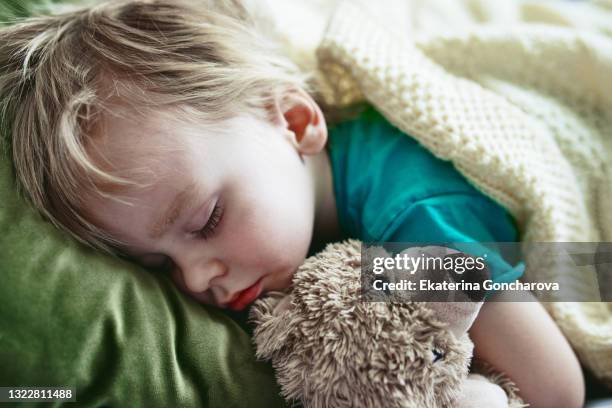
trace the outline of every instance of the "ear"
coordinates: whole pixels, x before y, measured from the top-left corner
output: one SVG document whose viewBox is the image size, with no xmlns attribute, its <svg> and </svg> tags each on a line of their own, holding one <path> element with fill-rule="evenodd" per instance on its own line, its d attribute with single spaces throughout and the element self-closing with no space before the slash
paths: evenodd
<svg viewBox="0 0 612 408">
<path fill-rule="evenodd" d="M 292 142 L 301 154 L 310 155 L 319 153 L 324 147 L 327 140 L 327 128 L 323 114 L 319 106 L 307 92 L 300 88 L 293 88 L 276 97 L 273 116 L 277 125 L 282 127 L 287 135 L 292 138 Z"/>
</svg>

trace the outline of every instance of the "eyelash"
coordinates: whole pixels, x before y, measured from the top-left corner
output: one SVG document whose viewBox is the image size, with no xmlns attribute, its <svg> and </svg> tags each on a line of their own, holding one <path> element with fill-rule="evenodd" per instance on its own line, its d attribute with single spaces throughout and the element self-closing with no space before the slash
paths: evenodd
<svg viewBox="0 0 612 408">
<path fill-rule="evenodd" d="M 221 220 L 223 215 L 223 207 L 217 204 L 216 204 L 206 225 L 195 233 L 197 236 L 206 240 L 213 236 L 217 227 Z"/>
</svg>

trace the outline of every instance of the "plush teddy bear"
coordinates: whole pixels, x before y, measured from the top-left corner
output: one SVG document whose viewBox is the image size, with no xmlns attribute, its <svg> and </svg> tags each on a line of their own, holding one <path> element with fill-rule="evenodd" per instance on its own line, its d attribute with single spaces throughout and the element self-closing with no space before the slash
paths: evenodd
<svg viewBox="0 0 612 408">
<path fill-rule="evenodd" d="M 362 273 L 361 243 L 355 239 L 329 245 L 318 254 L 307 259 L 295 274 L 292 285 L 287 292 L 272 292 L 255 303 L 249 315 L 255 326 L 253 337 L 258 358 L 271 359 L 283 396 L 287 399 L 301 402 L 305 407 L 400 407 L 404 408 L 443 407 L 525 407 L 517 394 L 517 388 L 509 379 L 485 366 L 480 367 L 482 375 L 469 373 L 473 344 L 466 333 L 482 304 L 482 295 L 459 302 L 416 302 L 406 298 L 372 302 L 365 300 L 363 289 L 370 287 L 371 279 L 384 279 L 385 274 Z M 369 251 L 364 260 L 364 270 L 371 271 L 371 259 Z M 430 253 L 442 247 L 426 247 Z M 374 248 L 378 253 L 387 254 L 382 248 Z M 423 250 L 423 248 L 412 248 L 407 251 Z"/>
</svg>

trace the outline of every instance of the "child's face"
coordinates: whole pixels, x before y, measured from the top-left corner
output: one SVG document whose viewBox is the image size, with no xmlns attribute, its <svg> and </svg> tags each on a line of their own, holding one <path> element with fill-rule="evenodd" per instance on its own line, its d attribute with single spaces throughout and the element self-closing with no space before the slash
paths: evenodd
<svg viewBox="0 0 612 408">
<path fill-rule="evenodd" d="M 122 170 L 139 171 L 140 179 L 153 185 L 146 188 L 130 187 L 121 197 L 132 205 L 98 197 L 88 201 L 87 209 L 96 224 L 127 244 L 122 250 L 141 264 L 152 267 L 171 267 L 173 279 L 180 288 L 201 302 L 241 310 L 263 291 L 280 290 L 289 286 L 293 273 L 304 260 L 311 242 L 315 212 L 315 194 L 311 168 L 301 158 L 299 149 L 283 127 L 246 115 L 222 123 L 223 133 L 214 132 L 204 126 L 173 121 L 169 115 L 150 115 L 140 120 L 128 120 L 129 112 L 105 122 L 100 136 L 89 150 L 96 151 L 97 163 L 103 163 L 102 157 L 121 175 Z"/>
</svg>

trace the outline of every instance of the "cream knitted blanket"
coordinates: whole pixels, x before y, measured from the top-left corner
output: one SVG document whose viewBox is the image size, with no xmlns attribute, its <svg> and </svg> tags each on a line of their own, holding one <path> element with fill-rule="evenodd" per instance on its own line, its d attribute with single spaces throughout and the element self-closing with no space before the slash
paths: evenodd
<svg viewBox="0 0 612 408">
<path fill-rule="evenodd" d="M 428 1 L 428 8 L 423 2 L 392 0 L 362 2 L 355 0 L 317 1 L 322 13 L 331 13 L 326 30 L 309 14 L 301 10 L 302 31 L 311 17 L 309 35 L 289 30 L 287 14 L 279 22 L 280 31 L 284 29 L 296 59 L 307 68 L 315 62 L 313 44 L 319 42 L 316 54 L 321 74 L 320 82 L 327 104 L 342 106 L 365 100 L 373 104 L 396 126 L 414 137 L 437 156 L 450 162 L 475 185 L 508 209 L 518 221 L 523 242 L 583 242 L 612 241 L 612 69 L 612 22 L 612 4 L 605 5 L 538 2 Z M 543 303 L 569 340 L 583 363 L 612 387 L 612 303 L 601 302 L 581 303 L 556 301 Z M 600 287 L 594 269 L 577 274 L 567 270 L 568 265 L 555 265 L 544 257 L 530 256 L 527 260 L 526 280 L 562 281 L 589 299 L 600 299 L 600 294 L 612 289 Z M 477 20 L 491 24 L 472 24 Z"/>
</svg>

